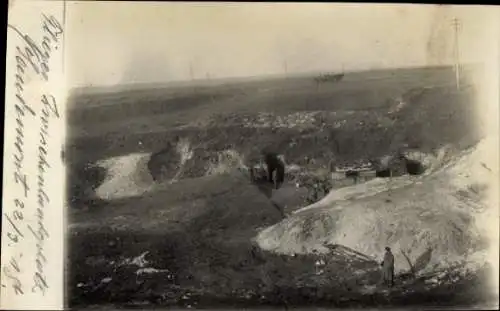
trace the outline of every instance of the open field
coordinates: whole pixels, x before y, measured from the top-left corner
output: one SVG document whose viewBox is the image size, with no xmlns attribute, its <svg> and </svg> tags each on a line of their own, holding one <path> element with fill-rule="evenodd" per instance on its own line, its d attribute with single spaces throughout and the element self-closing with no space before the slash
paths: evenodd
<svg viewBox="0 0 500 311">
<path fill-rule="evenodd" d="M 452 71 L 440 69 L 417 69 L 413 78 L 408 70 L 373 74 L 347 76 L 339 83 L 321 85 L 319 91 L 311 78 L 296 78 L 291 82 L 276 79 L 268 83 L 253 80 L 250 84 L 218 85 L 204 90 L 202 95 L 185 89 L 137 91 L 123 94 L 117 93 L 76 97 L 75 101 L 82 101 L 69 113 L 70 133 L 67 149 L 69 171 L 78 177 L 71 183 L 73 196 L 80 196 L 81 189 L 90 187 L 83 181 L 104 178 L 102 172 L 88 173 L 82 170 L 85 165 L 101 159 L 141 152 L 148 153 L 161 151 L 176 135 L 187 139 L 195 155 L 187 162 L 180 178 L 191 178 L 203 176 L 208 172 L 207 164 L 225 150 L 232 150 L 242 158 L 246 165 L 258 157 L 261 150 L 275 151 L 284 154 L 288 165 L 295 164 L 305 168 L 307 172 L 325 170 L 331 161 L 338 165 L 348 165 L 393 153 L 405 145 L 429 153 L 449 143 L 460 149 L 477 141 L 475 111 L 473 103 L 474 88 L 466 87 L 460 92 L 453 88 Z M 207 96 L 225 93 L 238 99 L 207 101 Z M 262 94 L 261 90 L 274 89 L 274 93 Z M 168 99 L 176 90 L 181 95 Z M 120 122 L 109 120 L 116 117 Z"/>
<path fill-rule="evenodd" d="M 87 156 L 90 150 L 81 150 L 88 144 L 104 145 L 108 148 L 93 148 L 95 152 L 105 152 L 103 156 L 125 154 L 133 151 L 117 148 L 121 145 L 137 147 L 136 141 L 150 135 L 156 143 L 157 137 L 167 130 L 187 131 L 197 125 L 206 125 L 214 116 L 218 126 L 227 126 L 226 122 L 235 115 L 239 116 L 252 115 L 256 113 L 271 113 L 282 115 L 311 111 L 324 111 L 345 114 L 365 121 L 371 112 L 382 111 L 386 113 L 391 106 L 396 105 L 399 99 L 421 102 L 442 110 L 438 116 L 443 119 L 453 112 L 436 102 L 444 100 L 461 101 L 455 105 L 470 103 L 471 98 L 447 93 L 453 93 L 453 74 L 449 68 L 425 69 L 390 71 L 375 75 L 356 73 L 351 77 L 348 73 L 340 83 L 325 83 L 317 87 L 312 77 L 303 77 L 258 81 L 208 87 L 188 87 L 169 89 L 136 90 L 107 94 L 97 94 L 74 96 L 68 116 L 70 127 L 70 141 L 69 152 L 75 151 L 76 155 Z M 433 115 L 424 115 L 427 111 L 415 105 L 412 109 L 420 109 L 423 115 L 413 115 L 414 119 Z M 147 150 L 153 147 L 145 139 L 143 148 Z M 435 102 L 429 103 L 419 99 L 422 95 Z M 426 97 L 425 92 L 431 92 Z"/>
<path fill-rule="evenodd" d="M 346 251 L 330 253 L 324 272 L 318 275 L 314 264 L 320 255 L 307 252 L 291 256 L 261 249 L 255 238 L 264 229 L 289 219 L 293 211 L 305 205 L 303 187 L 295 188 L 290 173 L 282 189 L 273 190 L 252 185 L 242 167 L 253 163 L 263 149 L 284 154 L 288 168 L 294 166 L 309 175 L 328 176 L 328 164 L 350 165 L 391 154 L 405 147 L 432 155 L 447 145 L 452 155 L 477 143 L 480 139 L 474 114 L 474 87 L 465 85 L 459 92 L 454 88 L 453 73 L 449 68 L 425 68 L 346 74 L 343 80 L 334 84 L 315 85 L 313 78 L 304 76 L 208 85 L 182 85 L 144 90 L 139 89 L 76 94 L 68 118 L 70 133 L 66 147 L 66 160 L 69 174 L 70 242 L 68 274 L 70 305 L 109 304 L 116 306 L 242 307 L 247 306 L 333 306 L 339 307 L 425 305 L 466 305 L 489 302 L 494 297 L 482 289 L 490 268 L 486 264 L 473 272 L 463 268 L 463 262 L 444 269 L 431 270 L 412 279 L 402 272 L 397 277 L 397 286 L 390 290 L 379 287 L 378 262 L 345 246 Z M 190 155 L 185 162 L 174 160 L 177 182 L 156 184 L 149 179 L 146 167 L 137 160 L 129 171 L 143 171 L 137 179 L 129 178 L 125 160 L 135 153 L 139 160 L 162 149 L 177 136 L 187 142 Z M 131 189 L 120 192 L 112 199 L 103 198 L 111 192 L 106 169 L 87 169 L 91 165 L 111 158 L 119 162 L 117 176 L 127 181 L 126 187 L 136 187 L 135 181 L 140 180 L 140 191 L 134 196 Z M 177 159 L 179 155 L 173 150 L 166 156 Z"/>
</svg>

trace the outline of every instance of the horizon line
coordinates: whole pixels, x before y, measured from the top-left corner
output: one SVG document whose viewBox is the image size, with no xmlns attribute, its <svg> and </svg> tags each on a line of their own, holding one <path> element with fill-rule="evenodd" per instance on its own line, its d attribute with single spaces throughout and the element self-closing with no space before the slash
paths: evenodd
<svg viewBox="0 0 500 311">
<path fill-rule="evenodd" d="M 407 66 L 385 67 L 366 69 L 340 70 L 308 71 L 290 73 L 275 73 L 246 76 L 239 76 L 215 77 L 215 79 L 211 73 L 210 79 L 205 78 L 187 79 L 172 80 L 168 81 L 148 82 L 136 82 L 122 83 L 110 85 L 91 85 L 75 86 L 70 88 L 70 93 L 81 91 L 97 91 L 101 90 L 105 92 L 106 88 L 112 92 L 114 88 L 130 87 L 134 89 L 145 89 L 157 86 L 174 86 L 177 84 L 188 84 L 191 86 L 201 85 L 206 83 L 215 84 L 218 82 L 223 82 L 229 80 L 236 82 L 243 80 L 263 80 L 273 78 L 295 78 L 311 76 L 320 74 L 343 73 L 358 73 L 376 71 L 387 71 L 401 69 L 409 69 L 446 68 L 453 69 L 454 64 L 448 64 L 422 65 Z M 461 64 L 460 67 L 479 66 L 483 64 L 479 62 Z"/>
</svg>

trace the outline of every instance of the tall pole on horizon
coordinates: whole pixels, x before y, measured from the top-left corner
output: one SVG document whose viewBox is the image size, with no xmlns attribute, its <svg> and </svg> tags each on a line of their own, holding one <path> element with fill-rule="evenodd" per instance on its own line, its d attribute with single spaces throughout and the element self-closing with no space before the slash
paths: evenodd
<svg viewBox="0 0 500 311">
<path fill-rule="evenodd" d="M 189 64 L 189 72 L 190 76 L 191 86 L 193 88 L 193 92 L 196 93 L 196 85 L 194 83 L 194 71 L 192 61 L 190 61 Z"/>
<path fill-rule="evenodd" d="M 281 89 L 282 92 L 283 90 L 283 93 L 286 87 L 286 85 L 285 85 L 288 81 L 288 66 L 286 58 L 283 62 L 283 66 L 285 77 L 285 84 L 282 84 Z"/>
<path fill-rule="evenodd" d="M 189 64 L 190 80 L 193 81 L 194 79 L 194 74 L 192 62 L 189 63 Z"/>
<path fill-rule="evenodd" d="M 455 17 L 452 22 L 452 23 L 454 30 L 454 52 L 455 72 L 456 84 L 457 90 L 460 90 L 460 63 L 459 42 L 459 38 L 458 34 L 461 26 L 460 21 Z"/>
</svg>

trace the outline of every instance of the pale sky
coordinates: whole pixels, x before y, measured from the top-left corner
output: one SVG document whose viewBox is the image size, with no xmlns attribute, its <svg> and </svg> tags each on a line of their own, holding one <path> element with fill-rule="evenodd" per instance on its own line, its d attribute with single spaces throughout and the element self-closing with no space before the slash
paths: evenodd
<svg viewBox="0 0 500 311">
<path fill-rule="evenodd" d="M 279 3 L 234 3 L 90 2 L 69 2 L 67 8 L 66 41 L 68 80 L 71 86 L 98 86 L 131 83 L 163 82 L 190 79 L 190 65 L 194 78 L 204 79 L 208 73 L 213 77 L 252 76 L 266 74 L 284 74 L 286 61 L 288 73 L 317 71 L 361 69 L 424 65 L 453 62 L 453 45 L 452 18 L 458 16 L 462 23 L 459 39 L 460 47 L 460 59 L 464 62 L 482 60 L 481 52 L 492 38 L 488 36 L 492 13 L 497 8 L 482 6 L 455 7 L 427 5 L 403 5 Z"/>
</svg>

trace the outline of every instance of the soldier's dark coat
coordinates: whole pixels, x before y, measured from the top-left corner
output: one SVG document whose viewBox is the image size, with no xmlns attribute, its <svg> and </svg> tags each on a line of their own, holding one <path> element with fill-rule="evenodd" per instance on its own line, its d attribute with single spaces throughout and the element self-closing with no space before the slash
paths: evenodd
<svg viewBox="0 0 500 311">
<path fill-rule="evenodd" d="M 391 286 L 394 284 L 394 257 L 391 251 L 390 250 L 386 250 L 382 264 L 382 272 L 383 282 Z"/>
<path fill-rule="evenodd" d="M 265 153 L 264 156 L 264 160 L 266 164 L 267 171 L 268 177 L 268 181 L 275 184 L 277 188 L 284 182 L 285 170 L 285 166 L 283 162 L 278 156 L 276 153 Z M 276 172 L 276 178 L 275 180 L 272 173 Z"/>
</svg>

